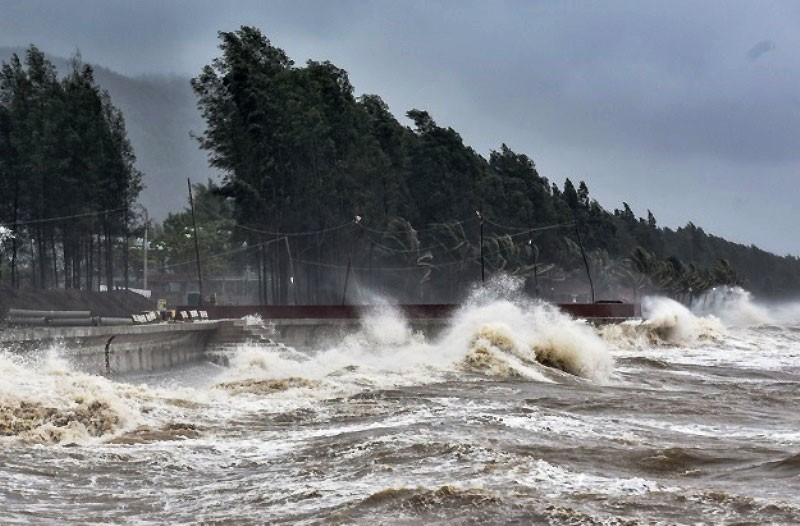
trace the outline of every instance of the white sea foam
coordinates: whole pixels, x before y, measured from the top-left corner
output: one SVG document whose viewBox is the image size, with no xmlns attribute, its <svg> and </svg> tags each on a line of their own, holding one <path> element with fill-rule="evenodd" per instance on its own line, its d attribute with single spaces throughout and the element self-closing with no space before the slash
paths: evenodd
<svg viewBox="0 0 800 526">
<path fill-rule="evenodd" d="M 141 384 L 136 385 L 74 370 L 64 358 L 65 350 L 59 347 L 52 347 L 34 356 L 23 356 L 9 352 L 0 352 L 0 428 L 0 440 L 47 443 L 71 443 L 86 444 L 103 442 L 144 426 L 157 427 L 185 417 L 198 405 L 211 401 L 212 393 L 188 388 L 156 388 Z"/>
<path fill-rule="evenodd" d="M 570 318 L 551 306 L 536 302 L 499 298 L 508 291 L 490 293 L 482 288 L 455 316 L 440 338 L 431 341 L 411 328 L 400 312 L 384 302 L 381 308 L 365 316 L 358 331 L 342 338 L 318 346 L 318 350 L 303 354 L 270 346 L 242 346 L 231 360 L 231 369 L 220 375 L 219 382 L 227 384 L 258 379 L 301 379 L 314 381 L 316 391 L 342 394 L 367 387 L 375 388 L 422 384 L 442 379 L 444 375 L 466 371 L 490 376 L 517 377 L 540 381 L 553 381 L 550 371 L 556 369 L 597 382 L 606 381 L 613 369 L 613 360 L 605 344 L 589 326 Z M 291 387 L 311 387 L 294 381 Z"/>
<path fill-rule="evenodd" d="M 714 315 L 698 316 L 681 304 L 668 298 L 660 297 L 646 297 L 641 305 L 645 319 L 645 325 L 657 330 L 666 341 L 683 344 L 694 343 L 699 341 L 719 338 L 725 334 L 725 328 Z"/>
<path fill-rule="evenodd" d="M 487 361 L 490 370 L 496 373 L 507 369 L 520 375 L 540 380 L 545 378 L 540 364 L 557 368 L 594 381 L 606 381 L 613 369 L 613 360 L 605 344 L 589 326 L 570 318 L 549 305 L 541 303 L 518 303 L 501 299 L 465 306 L 456 316 L 450 329 L 439 346 L 442 351 L 457 357 L 461 352 L 463 358 L 475 358 L 475 362 Z M 468 350 L 467 355 L 463 356 L 464 349 Z"/>
<path fill-rule="evenodd" d="M 692 312 L 700 316 L 714 316 L 722 321 L 727 327 L 748 327 L 774 323 L 775 319 L 768 308 L 755 302 L 749 292 L 739 287 L 720 286 L 716 287 L 697 298 L 692 305 Z"/>
<path fill-rule="evenodd" d="M 607 477 L 582 473 L 576 473 L 543 460 L 536 460 L 525 466 L 515 466 L 510 474 L 518 484 L 535 487 L 551 496 L 558 496 L 566 493 L 589 492 L 611 495 L 639 495 L 656 491 L 676 491 L 677 488 L 664 486 L 654 481 L 638 477 L 622 478 Z"/>
<path fill-rule="evenodd" d="M 723 436 L 730 438 L 753 440 L 786 445 L 795 445 L 800 443 L 800 431 L 786 428 L 769 429 L 757 428 L 728 424 L 713 425 L 700 423 L 679 423 L 662 420 L 636 419 L 631 419 L 626 422 L 635 427 L 650 427 L 669 431 L 680 434 L 692 436 L 713 437 Z"/>
<path fill-rule="evenodd" d="M 645 297 L 642 301 L 643 321 L 631 321 L 604 326 L 599 331 L 605 341 L 619 348 L 627 349 L 666 346 L 696 346 L 722 343 L 727 333 L 726 327 L 716 316 L 709 314 L 699 316 L 677 301 L 663 297 Z"/>
<path fill-rule="evenodd" d="M 144 420 L 136 405 L 120 392 L 120 385 L 101 377 L 72 371 L 67 363 L 59 357 L 60 349 L 52 348 L 39 360 L 27 363 L 20 356 L 9 353 L 0 353 L 0 376 L 3 380 L 0 384 L 0 435 L 26 441 L 63 443 L 72 442 L 84 443 L 134 427 Z"/>
<path fill-rule="evenodd" d="M 566 413 L 560 414 L 551 414 L 535 410 L 529 414 L 522 416 L 504 416 L 501 421 L 506 426 L 539 434 L 546 433 L 554 435 L 558 440 L 567 437 L 579 440 L 593 439 L 602 440 L 614 440 L 630 442 L 642 440 L 633 431 L 620 427 L 619 422 L 612 422 L 606 419 L 590 417 L 585 415 L 578 417 Z"/>
</svg>

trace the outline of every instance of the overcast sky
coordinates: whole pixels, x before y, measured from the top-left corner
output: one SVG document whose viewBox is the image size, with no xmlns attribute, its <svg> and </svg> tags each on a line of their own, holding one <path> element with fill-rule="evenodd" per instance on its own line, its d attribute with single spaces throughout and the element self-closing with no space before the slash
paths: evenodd
<svg viewBox="0 0 800 526">
<path fill-rule="evenodd" d="M 691 221 L 714 234 L 784 254 L 800 255 L 800 2 L 668 1 L 569 2 L 499 1 L 233 1 L 224 2 L 0 0 L 0 45 L 16 46 L 34 43 L 47 52 L 64 56 L 79 48 L 84 59 L 129 75 L 160 73 L 194 75 L 218 53 L 216 31 L 255 25 L 300 65 L 308 59 L 328 59 L 349 72 L 357 93 L 379 93 L 399 118 L 410 108 L 427 109 L 440 125 L 456 128 L 468 144 L 485 156 L 503 142 L 534 159 L 541 174 L 561 184 L 566 177 L 587 182 L 591 195 L 610 211 L 626 200 L 639 216 L 651 209 L 662 226 L 678 227 Z"/>
</svg>

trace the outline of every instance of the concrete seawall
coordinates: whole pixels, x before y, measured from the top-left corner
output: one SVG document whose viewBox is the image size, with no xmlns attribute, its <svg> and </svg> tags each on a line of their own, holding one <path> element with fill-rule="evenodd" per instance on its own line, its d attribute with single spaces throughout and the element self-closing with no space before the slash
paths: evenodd
<svg viewBox="0 0 800 526">
<path fill-rule="evenodd" d="M 44 350 L 54 346 L 68 349 L 67 358 L 73 367 L 93 374 L 115 374 L 162 369 L 204 359 L 207 351 L 224 350 L 246 342 L 276 342 L 299 348 L 304 348 L 341 342 L 343 337 L 358 331 L 361 326 L 364 309 L 355 307 L 302 306 L 298 307 L 213 307 L 208 309 L 212 317 L 225 318 L 191 323 L 162 323 L 150 325 L 126 326 L 43 327 L 0 331 L 0 349 L 21 353 Z M 438 336 L 447 326 L 454 307 L 448 305 L 404 306 L 410 327 L 430 338 Z M 596 315 L 592 320 L 596 322 L 618 321 L 636 313 L 632 305 L 592 305 L 583 307 L 579 304 L 574 306 Z M 248 314 L 263 315 L 263 326 L 249 326 L 238 318 Z"/>
<path fill-rule="evenodd" d="M 164 324 L 133 326 L 87 327 L 64 327 L 13 329 L 0 332 L 0 348 L 21 353 L 47 349 L 51 346 L 69 348 L 67 359 L 73 367 L 93 374 L 123 373 L 161 369 L 203 359 L 207 342 L 217 329 L 221 320 L 188 324 Z"/>
<path fill-rule="evenodd" d="M 52 347 L 68 349 L 66 359 L 77 369 L 94 374 L 116 374 L 163 369 L 204 359 L 206 352 L 215 350 L 220 340 L 225 340 L 227 347 L 256 340 L 241 320 L 227 319 L 182 324 L 178 323 L 132 326 L 88 327 L 40 327 L 0 331 L 0 349 L 18 353 L 40 352 Z M 321 344 L 337 342 L 347 335 L 357 332 L 362 325 L 359 319 L 272 319 L 264 322 L 260 332 L 275 342 L 298 348 L 306 348 Z M 432 338 L 447 326 L 445 319 L 419 319 L 410 321 L 411 328 Z"/>
<path fill-rule="evenodd" d="M 362 327 L 362 320 L 358 319 L 272 319 L 264 321 L 264 325 L 270 332 L 273 339 L 278 342 L 294 347 L 309 347 L 320 343 L 341 341 L 344 336 L 357 332 Z M 439 335 L 447 326 L 448 319 L 442 318 L 434 319 L 414 319 L 408 321 L 410 327 L 413 331 L 422 333 L 428 338 L 433 338 Z"/>
</svg>

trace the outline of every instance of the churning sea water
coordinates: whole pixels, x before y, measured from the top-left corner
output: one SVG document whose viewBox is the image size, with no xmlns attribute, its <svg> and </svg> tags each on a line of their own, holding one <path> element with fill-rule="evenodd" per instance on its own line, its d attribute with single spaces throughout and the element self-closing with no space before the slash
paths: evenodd
<svg viewBox="0 0 800 526">
<path fill-rule="evenodd" d="M 788 306 L 758 307 L 739 291 L 722 300 L 706 298 L 693 312 L 665 298 L 646 301 L 647 320 L 597 328 L 564 316 L 551 307 L 501 294 L 477 295 L 457 314 L 441 337 L 427 341 L 391 309 L 363 321 L 361 331 L 304 351 L 280 346 L 244 346 L 230 352 L 227 366 L 206 363 L 145 375 L 107 378 L 85 374 L 69 367 L 69 349 L 51 349 L 37 355 L 0 354 L 0 524 L 104 523 L 331 524 L 593 524 L 800 523 L 800 311 Z"/>
</svg>

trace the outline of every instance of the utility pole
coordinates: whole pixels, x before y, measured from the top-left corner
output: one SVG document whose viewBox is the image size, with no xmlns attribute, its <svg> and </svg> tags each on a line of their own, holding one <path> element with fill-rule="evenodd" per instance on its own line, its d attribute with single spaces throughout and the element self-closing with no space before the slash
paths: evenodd
<svg viewBox="0 0 800 526">
<path fill-rule="evenodd" d="M 484 251 L 484 219 L 481 211 L 476 211 L 477 216 L 479 217 L 480 225 L 480 249 L 481 271 L 481 277 L 482 283 L 485 282 L 485 274 Z"/>
<path fill-rule="evenodd" d="M 593 304 L 595 301 L 595 292 L 589 264 L 582 242 L 579 231 L 578 222 L 576 217 L 575 226 L 575 232 L 578 242 L 579 246 L 582 256 L 590 286 L 591 296 L 591 300 Z"/>
<path fill-rule="evenodd" d="M 148 212 L 146 208 L 144 208 L 144 231 L 143 254 L 143 289 L 147 291 L 148 284 L 147 280 L 148 264 L 148 237 L 149 217 Z"/>
<path fill-rule="evenodd" d="M 353 252 L 355 244 L 358 238 L 356 238 L 355 237 L 351 243 L 348 258 L 347 271 L 346 269 L 345 279 L 342 298 L 342 305 L 345 305 L 350 273 L 351 273 L 352 259 Z M 354 224 L 359 227 L 362 216 L 356 215 L 354 219 Z M 359 229 L 358 237 L 359 237 L 363 231 L 363 229 Z M 287 246 L 288 249 L 288 243 Z"/>
<path fill-rule="evenodd" d="M 126 202 L 124 210 L 124 244 L 125 242 L 123 258 L 124 270 L 124 286 L 125 290 L 129 290 L 129 231 L 128 224 L 129 206 L 127 202 Z"/>
<path fill-rule="evenodd" d="M 190 178 L 187 178 L 188 187 L 189 191 L 190 205 L 192 220 L 196 253 L 197 272 L 198 278 L 198 284 L 200 299 L 200 307 L 203 307 L 203 289 L 201 269 L 199 249 L 199 245 L 198 241 L 194 207 L 191 183 Z"/>
</svg>

